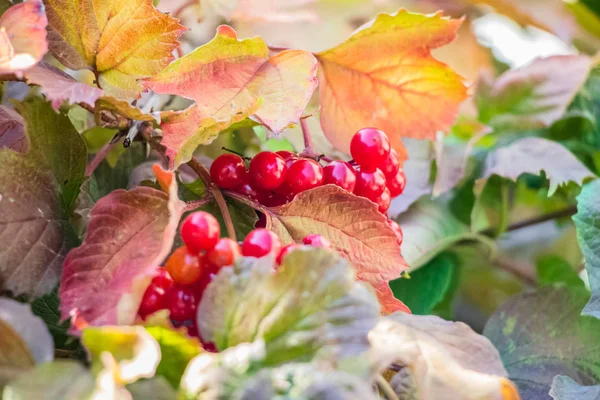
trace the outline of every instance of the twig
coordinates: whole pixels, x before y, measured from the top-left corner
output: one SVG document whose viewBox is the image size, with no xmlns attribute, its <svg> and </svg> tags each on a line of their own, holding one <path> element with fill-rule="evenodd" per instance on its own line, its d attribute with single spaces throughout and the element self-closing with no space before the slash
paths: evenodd
<svg viewBox="0 0 600 400">
<path fill-rule="evenodd" d="M 389 400 L 399 400 L 399 398 L 398 397 L 389 383 L 383 376 L 378 374 L 376 378 L 376 382 L 379 388 L 383 393 L 385 397 Z"/>
<path fill-rule="evenodd" d="M 506 232 L 508 232 L 524 228 L 530 226 L 539 224 L 548 221 L 560 218 L 567 217 L 574 215 L 577 211 L 576 205 L 572 205 L 564 209 L 553 212 L 528 219 L 512 224 L 507 227 Z M 489 228 L 480 232 L 482 234 L 488 236 L 492 236 L 494 233 L 494 228 Z"/>
<path fill-rule="evenodd" d="M 95 155 L 86 168 L 85 175 L 87 177 L 91 176 L 95 170 L 106 157 L 109 152 L 113 149 L 118 142 L 110 142 L 104 145 Z"/>
<path fill-rule="evenodd" d="M 307 124 L 306 119 L 300 119 L 300 123 L 303 135 L 305 150 L 304 148 L 304 152 L 314 153 L 313 145 L 312 140 L 310 133 L 310 131 Z"/>
</svg>

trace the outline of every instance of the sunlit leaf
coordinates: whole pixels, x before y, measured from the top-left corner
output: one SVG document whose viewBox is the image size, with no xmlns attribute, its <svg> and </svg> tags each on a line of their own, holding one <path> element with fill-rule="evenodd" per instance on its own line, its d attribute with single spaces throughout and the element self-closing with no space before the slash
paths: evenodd
<svg viewBox="0 0 600 400">
<path fill-rule="evenodd" d="M 583 281 L 579 276 L 576 271 L 569 263 L 559 256 L 553 255 L 545 255 L 536 261 L 537 283 L 539 286 L 564 285 L 575 288 L 579 288 L 583 289 L 585 286 Z"/>
<path fill-rule="evenodd" d="M 279 208 L 269 210 L 273 231 L 277 233 L 284 243 L 299 242 L 306 236 L 313 233 L 320 234 L 330 240 L 334 250 L 338 251 L 355 266 L 357 279 L 367 282 L 384 294 L 391 294 L 388 288 L 378 286 L 383 284 L 387 285 L 387 281 L 398 278 L 403 271 L 407 270 L 407 265 L 401 255 L 396 236 L 388 224 L 385 216 L 378 212 L 376 205 L 369 200 L 355 196 L 333 185 L 327 185 L 298 194 L 293 201 Z M 388 313 L 406 308 L 402 303 L 386 296 L 383 312 Z"/>
<path fill-rule="evenodd" d="M 25 152 L 28 147 L 25 131 L 24 121 L 22 117 L 12 109 L 5 106 L 0 105 L 0 148 L 7 147 L 18 152 Z"/>
<path fill-rule="evenodd" d="M 554 375 L 566 375 L 574 379 L 581 385 L 596 385 L 600 377 L 600 349 L 598 345 L 598 333 L 600 329 L 600 321 L 591 317 L 579 316 L 588 298 L 588 294 L 582 290 L 547 287 L 536 291 L 519 294 L 498 308 L 486 325 L 484 333 L 498 349 L 510 378 L 517 384 L 523 399 L 547 398 Z"/>
<path fill-rule="evenodd" d="M 43 295 L 53 289 L 59 278 L 65 253 L 73 244 L 73 236 L 67 224 L 84 177 L 86 158 L 85 143 L 66 117 L 54 112 L 50 105 L 38 97 L 29 102 L 17 106 L 25 121 L 29 142 L 29 152 L 19 153 L 7 148 L 0 148 L 0 237 L 4 250 L 0 255 L 0 282 L 2 289 L 18 294 L 26 294 L 36 297 Z"/>
<path fill-rule="evenodd" d="M 154 270 L 164 259 L 171 249 L 176 231 L 183 209 L 183 204 L 177 197 L 177 181 L 173 179 L 168 194 L 150 187 L 138 187 L 129 191 L 117 190 L 99 200 L 92 211 L 85 239 L 80 247 L 72 250 L 65 260 L 59 295 L 61 302 L 61 314 L 63 318 L 75 318 L 72 330 L 76 331 L 87 325 L 128 324 L 134 321 L 144 291 Z"/>
<path fill-rule="evenodd" d="M 308 361 L 315 357 L 336 359 L 356 355 L 365 350 L 367 332 L 375 325 L 379 312 L 379 307 L 375 296 L 355 280 L 353 269 L 346 260 L 331 251 L 320 249 L 302 248 L 287 255 L 275 274 L 273 270 L 273 258 L 256 259 L 250 258 L 241 259 L 235 266 L 222 269 L 204 293 L 198 309 L 198 326 L 203 340 L 214 342 L 220 351 L 241 343 L 264 339 L 266 346 L 265 364 L 270 365 L 291 361 Z"/>
<path fill-rule="evenodd" d="M 77 70 L 87 68 L 97 72 L 100 86 L 111 95 L 129 98 L 138 96 L 143 89 L 137 79 L 155 74 L 167 66 L 174 57 L 172 53 L 179 44 L 177 39 L 186 29 L 173 18 L 156 10 L 151 0 L 102 0 L 91 2 L 87 0 L 44 0 L 49 26 L 48 40 L 51 53 L 63 64 L 69 68 Z"/>
<path fill-rule="evenodd" d="M 48 43 L 46 39 L 46 27 L 48 23 L 41 0 L 27 0 L 22 3 L 13 5 L 0 18 L 0 72 L 8 73 L 16 71 L 19 75 L 21 71 L 31 67 L 41 60 L 48 49 Z"/>
<path fill-rule="evenodd" d="M 596 400 L 600 398 L 600 385 L 586 386 L 581 385 L 567 376 L 558 375 L 553 379 L 551 388 L 549 395 L 555 400 Z"/>
<path fill-rule="evenodd" d="M 97 120 L 102 111 L 108 111 L 128 119 L 140 121 L 158 122 L 159 118 L 158 117 L 144 112 L 138 108 L 123 100 L 119 100 L 110 96 L 103 96 L 105 97 L 98 98 L 95 104 L 95 111 Z"/>
<path fill-rule="evenodd" d="M 310 53 L 298 50 L 286 50 L 270 58 L 267 46 L 260 37 L 238 40 L 235 32 L 231 27 L 223 25 L 218 28 L 216 36 L 208 43 L 174 62 L 167 68 L 158 74 L 141 82 L 156 93 L 174 94 L 195 100 L 195 105 L 181 113 L 164 113 L 162 144 L 167 148 L 166 153 L 175 167 L 189 160 L 197 145 L 211 143 L 220 131 L 250 115 L 277 134 L 290 124 L 298 121 L 316 86 L 316 60 Z"/>
<path fill-rule="evenodd" d="M 444 18 L 441 13 L 427 16 L 401 10 L 393 15 L 380 14 L 377 18 L 337 47 L 318 54 L 321 110 L 321 123 L 324 133 L 334 146 L 343 151 L 349 152 L 349 145 L 353 133 L 366 126 L 375 126 L 385 131 L 402 159 L 406 159 L 407 155 L 400 138 L 434 139 L 436 132 L 447 130 L 454 120 L 460 103 L 467 97 L 466 88 L 461 78 L 450 68 L 431 56 L 430 51 L 451 42 L 455 37 L 461 21 Z"/>
</svg>

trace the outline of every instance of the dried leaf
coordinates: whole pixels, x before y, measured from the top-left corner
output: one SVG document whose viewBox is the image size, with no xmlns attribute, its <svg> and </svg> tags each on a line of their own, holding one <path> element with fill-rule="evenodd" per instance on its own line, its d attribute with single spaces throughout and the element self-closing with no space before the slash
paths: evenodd
<svg viewBox="0 0 600 400">
<path fill-rule="evenodd" d="M 434 139 L 436 132 L 447 130 L 453 122 L 460 104 L 466 97 L 466 88 L 461 78 L 450 68 L 432 57 L 429 51 L 452 42 L 462 21 L 445 18 L 441 13 L 427 16 L 401 10 L 393 15 L 380 14 L 377 18 L 340 45 L 317 55 L 320 65 L 319 73 L 321 110 L 321 124 L 326 137 L 339 149 L 348 153 L 351 138 L 354 132 L 366 126 L 375 126 L 387 133 L 394 147 L 403 160 L 408 157 L 400 138 Z"/>
</svg>

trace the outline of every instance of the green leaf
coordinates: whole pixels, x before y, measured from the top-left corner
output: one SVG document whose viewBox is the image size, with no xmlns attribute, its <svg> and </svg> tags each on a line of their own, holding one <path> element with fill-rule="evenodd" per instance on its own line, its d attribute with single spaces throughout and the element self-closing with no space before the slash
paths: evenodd
<svg viewBox="0 0 600 400">
<path fill-rule="evenodd" d="M 539 286 L 564 285 L 575 288 L 584 289 L 585 285 L 571 265 L 562 258 L 555 255 L 545 255 L 537 259 L 536 268 Z"/>
<path fill-rule="evenodd" d="M 426 315 L 431 314 L 435 306 L 439 304 L 444 298 L 448 290 L 456 272 L 456 259 L 450 254 L 444 253 L 439 255 L 417 270 L 411 273 L 409 279 L 401 278 L 390 282 L 390 286 L 395 296 L 406 304 L 415 315 Z"/>
<path fill-rule="evenodd" d="M 178 388 L 182 376 L 189 361 L 199 354 L 201 348 L 198 340 L 190 338 L 184 333 L 163 327 L 157 326 L 146 327 L 146 329 L 154 338 L 159 343 L 161 354 L 161 360 L 156 371 L 156 375 L 165 377 L 172 387 Z"/>
<path fill-rule="evenodd" d="M 107 144 L 113 139 L 118 130 L 100 127 L 96 126 L 87 130 L 82 133 L 82 136 L 86 142 L 89 153 L 97 153 Z M 120 157 L 129 150 L 119 143 L 117 143 L 107 154 L 105 158 L 106 161 L 111 168 L 115 168 L 120 158 Z"/>
<path fill-rule="evenodd" d="M 549 395 L 555 400 L 596 400 L 600 399 L 600 385 L 588 386 L 582 386 L 572 379 L 566 376 L 557 375 L 553 380 L 551 389 Z"/>
<path fill-rule="evenodd" d="M 305 361 L 317 357 L 348 357 L 367 349 L 367 332 L 375 325 L 379 312 L 379 306 L 373 293 L 360 283 L 355 281 L 354 271 L 348 262 L 337 254 L 323 249 L 302 248 L 288 254 L 274 275 L 273 270 L 273 260 L 268 257 L 260 259 L 242 258 L 235 266 L 222 269 L 204 293 L 198 309 L 198 325 L 203 339 L 214 343 L 220 351 L 241 343 L 264 339 L 266 346 L 266 365 L 292 361 Z"/>
<path fill-rule="evenodd" d="M 9 251 L 4 251 L 0 256 L 0 289 L 11 291 L 16 295 L 23 294 L 38 297 L 47 293 L 54 288 L 60 275 L 64 255 L 75 239 L 68 222 L 83 179 L 86 162 L 86 151 L 84 142 L 67 117 L 54 112 L 50 104 L 37 97 L 17 106 L 25 121 L 29 140 L 29 152 L 20 154 L 7 148 L 0 148 L 0 192 L 2 197 L 0 201 L 0 240 Z"/>
<path fill-rule="evenodd" d="M 73 351 L 79 349 L 80 345 L 78 340 L 67 333 L 70 325 L 69 320 L 61 321 L 59 309 L 59 301 L 57 287 L 53 291 L 46 295 L 35 300 L 31 305 L 32 310 L 34 314 L 43 319 L 53 338 L 54 344 L 57 349 Z"/>
<path fill-rule="evenodd" d="M 523 399 L 547 398 L 553 376 L 560 374 L 575 378 L 579 384 L 586 385 L 596 384 L 600 379 L 600 348 L 598 344 L 598 332 L 600 332 L 600 320 L 579 315 L 589 296 L 586 291 L 567 288 L 546 287 L 533 292 L 527 292 L 517 295 L 500 307 L 485 326 L 484 333 L 498 349 L 511 379 L 517 384 Z"/>
<path fill-rule="evenodd" d="M 478 232 L 491 228 L 496 237 L 500 235 L 506 230 L 508 224 L 509 182 L 505 179 L 493 174 L 488 180 L 476 182 L 474 189 L 476 198 L 471 214 L 471 225 L 473 231 Z"/>
<path fill-rule="evenodd" d="M 583 310 L 582 314 L 600 318 L 600 243 L 598 239 L 600 236 L 600 204 L 598 201 L 600 194 L 600 180 L 596 180 L 584 186 L 580 194 L 577 198 L 578 203 L 577 207 L 579 211 L 573 217 L 576 226 L 578 242 L 585 259 L 585 264 L 592 293 L 589 301 Z"/>
</svg>

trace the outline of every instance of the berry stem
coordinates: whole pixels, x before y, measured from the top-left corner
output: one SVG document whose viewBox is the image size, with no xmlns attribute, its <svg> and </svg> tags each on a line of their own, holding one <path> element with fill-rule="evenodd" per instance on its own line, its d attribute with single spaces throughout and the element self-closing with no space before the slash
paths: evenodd
<svg viewBox="0 0 600 400">
<path fill-rule="evenodd" d="M 306 119 L 300 119 L 300 125 L 302 130 L 305 148 L 303 153 L 314 154 L 314 152 L 312 140 L 311 136 L 310 131 L 307 124 Z"/>
<path fill-rule="evenodd" d="M 245 155 L 241 153 L 223 146 L 222 149 L 228 152 L 239 156 L 246 161 L 250 161 L 251 159 L 250 157 L 246 157 Z"/>
</svg>

